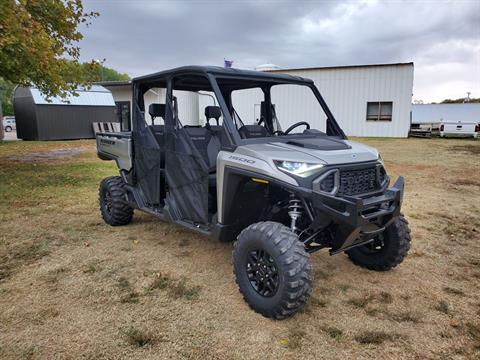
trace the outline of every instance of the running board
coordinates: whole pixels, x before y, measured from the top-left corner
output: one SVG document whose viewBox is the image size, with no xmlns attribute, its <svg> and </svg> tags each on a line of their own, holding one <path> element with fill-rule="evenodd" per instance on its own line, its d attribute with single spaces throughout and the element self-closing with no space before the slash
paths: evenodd
<svg viewBox="0 0 480 360">
<path fill-rule="evenodd" d="M 342 248 L 334 251 L 330 250 L 329 252 L 332 256 L 342 252 L 347 251 L 356 247 L 365 245 L 370 243 L 374 241 L 375 239 L 376 238 L 372 238 L 365 241 L 358 243 L 352 245 L 345 248 Z"/>
</svg>

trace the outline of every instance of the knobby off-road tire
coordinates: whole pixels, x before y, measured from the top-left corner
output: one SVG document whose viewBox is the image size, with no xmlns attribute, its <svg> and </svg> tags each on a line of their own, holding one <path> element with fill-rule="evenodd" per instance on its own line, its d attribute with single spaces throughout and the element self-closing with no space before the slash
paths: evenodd
<svg viewBox="0 0 480 360">
<path fill-rule="evenodd" d="M 411 241 L 410 230 L 406 219 L 402 213 L 384 232 L 383 245 L 377 250 L 372 250 L 372 245 L 368 244 L 347 251 L 347 255 L 354 264 L 375 271 L 387 271 L 400 264 L 407 255 L 410 248 Z"/>
<path fill-rule="evenodd" d="M 99 199 L 100 209 L 102 217 L 106 223 L 112 226 L 117 226 L 129 224 L 132 220 L 133 214 L 133 209 L 126 201 L 126 190 L 122 178 L 118 176 L 114 177 L 109 177 L 102 180 L 99 189 Z"/>
<path fill-rule="evenodd" d="M 276 222 L 259 222 L 249 226 L 242 231 L 234 244 L 233 257 L 234 272 L 239 289 L 245 300 L 253 310 L 268 318 L 283 319 L 292 315 L 304 306 L 310 294 L 313 278 L 308 254 L 296 235 L 288 227 Z M 270 282 L 260 288 L 251 277 L 259 276 L 257 271 L 259 262 L 267 265 L 260 265 L 265 271 L 272 270 L 276 275 L 270 274 Z M 270 291 L 271 285 L 275 285 L 275 291 Z M 267 294 L 262 294 L 261 289 Z"/>
</svg>

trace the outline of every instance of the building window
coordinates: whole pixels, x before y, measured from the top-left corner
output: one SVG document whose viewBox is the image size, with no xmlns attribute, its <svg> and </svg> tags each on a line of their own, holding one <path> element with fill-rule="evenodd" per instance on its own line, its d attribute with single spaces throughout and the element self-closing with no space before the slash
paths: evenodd
<svg viewBox="0 0 480 360">
<path fill-rule="evenodd" d="M 392 114 L 393 102 L 367 102 L 367 114 L 366 121 L 392 121 Z"/>
</svg>

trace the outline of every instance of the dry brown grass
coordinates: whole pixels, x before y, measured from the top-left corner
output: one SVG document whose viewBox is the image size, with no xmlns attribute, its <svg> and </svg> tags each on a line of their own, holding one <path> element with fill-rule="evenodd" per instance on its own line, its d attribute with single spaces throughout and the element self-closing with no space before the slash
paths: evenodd
<svg viewBox="0 0 480 360">
<path fill-rule="evenodd" d="M 382 331 L 365 331 L 355 336 L 355 340 L 360 343 L 363 344 L 372 344 L 377 345 L 381 344 L 386 341 L 393 341 L 400 336 Z"/>
<path fill-rule="evenodd" d="M 238 292 L 231 269 L 231 244 L 218 243 L 136 211 L 132 225 L 114 228 L 103 224 L 97 210 L 97 185 L 102 178 L 117 173 L 114 164 L 96 159 L 93 141 L 36 143 L 28 142 L 0 144 L 0 359 L 7 359 L 249 359 L 263 358 L 346 359 L 370 358 L 435 359 L 471 359 L 480 357 L 480 291 L 478 286 L 480 273 L 480 197 L 477 184 L 480 171 L 480 141 L 432 139 L 376 139 L 363 141 L 380 149 L 391 176 L 405 175 L 406 191 L 403 208 L 412 228 L 412 256 L 392 272 L 376 273 L 355 267 L 344 255 L 330 256 L 324 251 L 310 257 L 316 274 L 312 297 L 304 310 L 291 319 L 279 322 L 266 319 L 250 310 Z M 70 157 L 51 157 L 50 150 L 73 149 L 82 151 L 55 152 L 77 154 Z M 15 155 L 16 161 L 6 160 Z M 38 151 L 42 156 L 31 156 Z"/>
</svg>

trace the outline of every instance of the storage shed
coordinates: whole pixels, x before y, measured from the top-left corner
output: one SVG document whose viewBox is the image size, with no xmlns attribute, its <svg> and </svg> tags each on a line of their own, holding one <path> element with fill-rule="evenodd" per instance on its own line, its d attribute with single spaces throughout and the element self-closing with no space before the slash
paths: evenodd
<svg viewBox="0 0 480 360">
<path fill-rule="evenodd" d="M 95 85 L 88 89 L 79 87 L 76 91 L 78 96 L 71 95 L 66 98 L 55 97 L 48 99 L 35 87 L 17 87 L 14 92 L 13 103 L 17 126 L 17 137 L 24 140 L 50 140 L 95 138 L 92 126 L 92 122 L 116 122 L 115 103 L 110 91 L 101 86 Z"/>
</svg>

